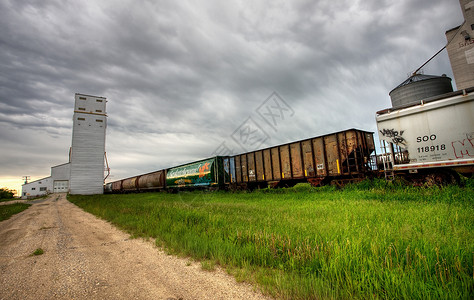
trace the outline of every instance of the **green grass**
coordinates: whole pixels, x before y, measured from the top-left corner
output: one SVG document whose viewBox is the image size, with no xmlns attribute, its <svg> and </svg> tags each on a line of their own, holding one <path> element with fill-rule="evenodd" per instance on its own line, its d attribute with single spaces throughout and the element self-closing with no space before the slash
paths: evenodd
<svg viewBox="0 0 474 300">
<path fill-rule="evenodd" d="M 0 202 L 5 202 L 17 200 L 18 199 L 12 198 L 0 198 Z"/>
<path fill-rule="evenodd" d="M 13 215 L 21 212 L 25 210 L 30 206 L 29 204 L 19 203 L 14 203 L 16 204 L 0 205 L 0 221 L 6 220 L 10 218 Z"/>
<path fill-rule="evenodd" d="M 156 238 L 158 244 L 172 253 L 189 256 L 202 261 L 203 268 L 212 270 L 216 264 L 223 266 L 238 279 L 256 283 L 266 292 L 279 298 L 296 299 L 344 298 L 403 299 L 423 298 L 442 299 L 474 299 L 474 189 L 471 180 L 465 187 L 423 188 L 406 187 L 401 184 L 387 184 L 383 181 L 366 181 L 360 184 L 348 186 L 340 191 L 333 187 L 313 188 L 307 185 L 299 185 L 291 189 L 266 189 L 250 193 L 190 192 L 176 194 L 158 193 L 88 196 L 69 196 L 69 200 L 90 212 L 110 221 L 135 236 Z"/>
<path fill-rule="evenodd" d="M 36 256 L 44 254 L 44 250 L 42 248 L 38 248 L 29 256 Z"/>
</svg>

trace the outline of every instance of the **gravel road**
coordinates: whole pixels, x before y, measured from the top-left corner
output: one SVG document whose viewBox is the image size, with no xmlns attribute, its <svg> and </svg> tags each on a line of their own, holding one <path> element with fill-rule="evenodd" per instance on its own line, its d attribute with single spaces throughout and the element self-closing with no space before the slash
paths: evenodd
<svg viewBox="0 0 474 300">
<path fill-rule="evenodd" d="M 5 221 L 0 222 L 0 299 L 195 299 L 269 299 L 255 291 L 250 285 L 240 283 L 220 269 L 211 272 L 202 270 L 200 264 L 189 260 L 168 255 L 154 246 L 153 242 L 139 239 L 130 239 L 129 235 L 120 231 L 108 223 L 93 216 L 67 201 L 65 194 L 54 194 L 45 199 L 35 201 L 31 207 Z M 35 256 L 31 254 L 38 248 L 44 249 L 44 254 Z"/>
</svg>

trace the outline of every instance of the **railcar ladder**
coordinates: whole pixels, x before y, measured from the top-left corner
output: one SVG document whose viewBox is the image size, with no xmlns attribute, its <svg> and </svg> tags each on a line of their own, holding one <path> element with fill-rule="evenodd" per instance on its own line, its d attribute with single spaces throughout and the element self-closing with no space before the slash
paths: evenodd
<svg viewBox="0 0 474 300">
<path fill-rule="evenodd" d="M 380 143 L 382 154 L 381 158 L 383 163 L 385 179 L 388 181 L 393 181 L 394 179 L 394 168 L 393 170 L 394 160 L 393 151 L 387 151 L 387 146 L 388 146 L 384 140 L 381 140 Z"/>
</svg>

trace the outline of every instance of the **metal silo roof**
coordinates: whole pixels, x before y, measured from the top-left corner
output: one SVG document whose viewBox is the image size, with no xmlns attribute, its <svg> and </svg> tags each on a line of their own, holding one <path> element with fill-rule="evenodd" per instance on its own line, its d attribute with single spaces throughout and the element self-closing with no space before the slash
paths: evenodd
<svg viewBox="0 0 474 300">
<path fill-rule="evenodd" d="M 392 91 L 398 88 L 409 84 L 415 82 L 427 80 L 431 79 L 444 78 L 447 76 L 445 75 L 440 76 L 432 75 L 418 74 L 414 74 L 407 79 L 396 87 Z"/>
</svg>

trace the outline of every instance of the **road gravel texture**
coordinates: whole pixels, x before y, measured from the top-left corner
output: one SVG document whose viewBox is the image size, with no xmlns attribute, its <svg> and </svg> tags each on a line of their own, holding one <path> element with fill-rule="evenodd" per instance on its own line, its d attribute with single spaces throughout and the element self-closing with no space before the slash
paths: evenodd
<svg viewBox="0 0 474 300">
<path fill-rule="evenodd" d="M 108 223 L 82 210 L 67 200 L 65 194 L 52 194 L 45 199 L 34 201 L 31 207 L 7 220 L 0 222 L 0 299 L 183 299 L 268 299 L 248 284 L 240 283 L 220 269 L 213 271 L 202 270 L 200 263 L 166 254 L 155 246 L 153 242 L 140 239 L 130 239 L 129 235 L 117 229 Z M 31 255 L 38 247 L 45 252 L 41 255 Z"/>
</svg>

